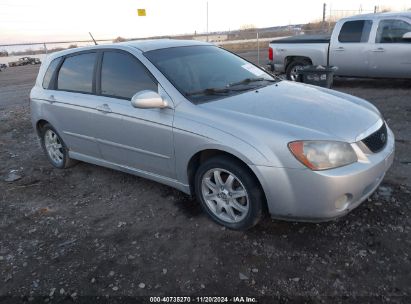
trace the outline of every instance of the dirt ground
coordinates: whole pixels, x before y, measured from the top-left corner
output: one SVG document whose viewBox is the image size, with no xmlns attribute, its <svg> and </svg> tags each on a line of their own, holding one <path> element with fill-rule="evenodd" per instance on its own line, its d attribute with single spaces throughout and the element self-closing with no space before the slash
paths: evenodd
<svg viewBox="0 0 411 304">
<path fill-rule="evenodd" d="M 267 218 L 254 228 L 246 232 L 229 231 L 210 221 L 193 199 L 169 187 L 127 174 L 84 163 L 67 170 L 56 170 L 47 162 L 30 123 L 28 93 L 34 82 L 38 67 L 27 66 L 0 71 L 0 302 L 29 301 L 87 301 L 87 296 L 99 296 L 106 300 L 140 299 L 143 303 L 149 300 L 138 296 L 209 296 L 213 295 L 234 296 L 256 296 L 260 301 L 269 303 L 295 301 L 320 302 L 369 302 L 411 303 L 411 205 L 411 81 L 337 79 L 334 89 L 365 98 L 378 106 L 396 135 L 396 158 L 382 185 L 371 198 L 345 217 L 332 222 L 316 224 L 275 221 Z M 9 178 L 18 180 L 5 182 Z"/>
</svg>

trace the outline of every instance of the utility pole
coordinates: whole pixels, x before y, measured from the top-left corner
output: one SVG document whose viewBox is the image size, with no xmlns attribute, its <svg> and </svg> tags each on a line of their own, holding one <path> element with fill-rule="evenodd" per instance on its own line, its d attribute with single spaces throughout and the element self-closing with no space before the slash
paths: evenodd
<svg viewBox="0 0 411 304">
<path fill-rule="evenodd" d="M 328 27 L 328 31 L 331 27 L 332 12 L 332 6 L 330 3 L 329 14 Z"/>
<path fill-rule="evenodd" d="M 326 13 L 326 3 L 323 3 L 323 23 L 325 23 Z"/>
<path fill-rule="evenodd" d="M 207 38 L 207 42 L 209 41 L 209 37 L 208 22 L 208 2 L 207 0 L 207 4 L 206 11 L 207 17 L 206 17 L 207 19 L 206 24 Z"/>
<path fill-rule="evenodd" d="M 260 65 L 260 54 L 259 39 L 259 34 L 257 31 L 257 61 L 259 67 Z"/>
</svg>

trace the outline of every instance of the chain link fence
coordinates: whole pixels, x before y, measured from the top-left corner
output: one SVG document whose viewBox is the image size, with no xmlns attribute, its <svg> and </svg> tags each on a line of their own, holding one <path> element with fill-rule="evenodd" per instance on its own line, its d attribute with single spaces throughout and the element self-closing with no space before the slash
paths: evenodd
<svg viewBox="0 0 411 304">
<path fill-rule="evenodd" d="M 292 24 L 288 25 L 263 28 L 248 28 L 230 31 L 187 35 L 172 36 L 154 37 L 158 38 L 192 39 L 203 41 L 208 41 L 220 45 L 225 45 L 230 49 L 261 49 L 268 48 L 268 43 L 270 39 L 306 34 L 310 35 L 323 34 L 330 34 L 339 19 L 355 15 L 386 11 L 387 9 L 376 6 L 372 9 L 363 9 L 361 6 L 357 9 L 347 9 L 342 10 L 330 9 L 324 13 L 325 21 L 320 19 L 306 24 Z M 41 59 L 49 53 L 66 49 L 91 45 L 95 44 L 93 40 L 80 40 L 78 41 L 37 42 L 36 43 L 6 44 L 0 45 L 0 63 L 6 64 L 25 56 L 31 56 Z M 100 44 L 104 44 L 129 40 L 134 40 L 118 37 L 115 39 L 96 40 Z"/>
</svg>

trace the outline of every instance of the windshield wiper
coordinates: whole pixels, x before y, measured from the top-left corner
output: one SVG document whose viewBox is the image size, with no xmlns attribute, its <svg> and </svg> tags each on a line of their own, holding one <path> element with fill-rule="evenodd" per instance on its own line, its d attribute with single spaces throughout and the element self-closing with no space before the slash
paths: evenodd
<svg viewBox="0 0 411 304">
<path fill-rule="evenodd" d="M 229 84 L 224 87 L 220 88 L 208 88 L 196 91 L 193 91 L 185 93 L 185 96 L 202 95 L 215 95 L 226 94 L 230 92 L 237 92 L 249 90 L 251 88 L 237 88 L 235 89 L 231 87 L 236 86 L 244 84 L 248 84 L 254 82 L 264 81 L 273 82 L 277 82 L 278 80 L 273 79 L 269 79 L 261 77 L 262 78 L 247 78 L 241 81 L 232 83 Z"/>
<path fill-rule="evenodd" d="M 231 90 L 227 88 L 207 88 L 205 89 L 200 90 L 196 91 L 193 91 L 185 93 L 186 96 L 201 95 L 212 95 L 225 94 L 229 92 Z"/>
<path fill-rule="evenodd" d="M 232 92 L 237 92 L 249 90 L 249 88 L 237 89 L 233 89 L 227 86 L 228 87 L 218 88 L 208 88 L 196 91 L 189 92 L 185 93 L 186 96 L 201 95 L 215 95 L 226 94 Z"/>
<path fill-rule="evenodd" d="M 256 78 L 247 78 L 237 82 L 230 83 L 227 87 L 230 87 L 239 85 L 248 84 L 254 82 L 264 81 L 273 82 L 277 82 L 277 80 L 273 79 L 268 79 L 263 77 L 260 77 Z"/>
</svg>

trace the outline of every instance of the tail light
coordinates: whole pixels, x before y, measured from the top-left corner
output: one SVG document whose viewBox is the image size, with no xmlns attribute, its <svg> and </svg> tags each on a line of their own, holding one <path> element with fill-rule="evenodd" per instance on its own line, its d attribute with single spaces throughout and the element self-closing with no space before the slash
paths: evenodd
<svg viewBox="0 0 411 304">
<path fill-rule="evenodd" d="M 270 61 L 273 61 L 273 56 L 274 58 L 273 51 L 273 50 L 270 46 L 269 48 L 268 57 Z"/>
</svg>

